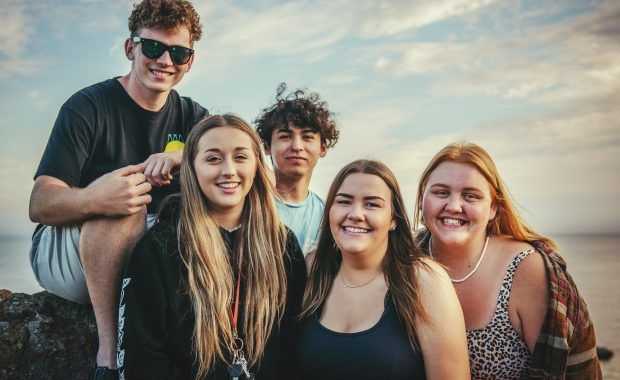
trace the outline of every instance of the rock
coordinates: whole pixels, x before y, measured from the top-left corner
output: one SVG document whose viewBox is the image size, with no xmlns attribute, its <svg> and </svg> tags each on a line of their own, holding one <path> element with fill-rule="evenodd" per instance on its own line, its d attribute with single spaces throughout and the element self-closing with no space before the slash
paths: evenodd
<svg viewBox="0 0 620 380">
<path fill-rule="evenodd" d="M 68 301 L 46 292 L 42 292 L 31 295 L 20 293 L 13 293 L 7 290 L 0 290 L 0 380 L 43 379 L 87 379 L 88 370 L 93 367 L 97 348 L 97 337 L 95 320 L 91 305 L 82 305 Z"/>
<path fill-rule="evenodd" d="M 614 354 L 614 352 L 610 349 L 601 346 L 597 346 L 596 349 L 598 358 L 602 361 L 606 361 L 610 359 Z"/>
</svg>

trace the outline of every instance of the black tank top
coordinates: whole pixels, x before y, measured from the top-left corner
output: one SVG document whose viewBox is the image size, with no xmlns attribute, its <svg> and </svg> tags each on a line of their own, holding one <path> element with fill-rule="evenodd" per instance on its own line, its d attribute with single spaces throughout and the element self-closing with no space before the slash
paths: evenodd
<svg viewBox="0 0 620 380">
<path fill-rule="evenodd" d="M 308 380 L 344 380 L 348 379 L 363 380 L 411 380 L 426 379 L 423 358 L 421 352 L 414 351 L 408 339 L 405 327 L 399 319 L 391 297 L 388 292 L 385 297 L 384 306 L 384 311 L 379 320 L 374 326 L 364 331 L 352 333 L 343 333 L 332 331 L 321 325 L 319 320 L 322 310 L 322 306 L 311 316 L 303 322 L 296 352 L 297 364 L 302 378 Z"/>
</svg>

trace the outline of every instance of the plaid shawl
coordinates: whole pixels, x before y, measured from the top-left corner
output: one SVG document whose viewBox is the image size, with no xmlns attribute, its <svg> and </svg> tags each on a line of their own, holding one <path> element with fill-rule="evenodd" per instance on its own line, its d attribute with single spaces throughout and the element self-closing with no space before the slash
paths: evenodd
<svg viewBox="0 0 620 380">
<path fill-rule="evenodd" d="M 529 375 L 529 379 L 552 379 L 595 380 L 602 379 L 602 374 L 596 351 L 596 342 L 594 328 L 585 303 L 580 295 L 574 282 L 566 270 L 566 262 L 559 254 L 536 242 L 530 242 L 544 259 L 550 292 L 549 307 L 533 353 Z M 430 234 L 428 230 L 424 229 L 417 233 L 415 241 L 417 246 L 427 253 Z"/>
<path fill-rule="evenodd" d="M 534 243 L 535 248 L 542 254 L 545 264 L 550 291 L 550 299 L 548 311 L 534 350 L 529 374 L 531 379 L 566 379 L 581 380 L 602 379 L 602 374 L 596 351 L 596 344 L 594 328 L 584 301 L 578 292 L 574 282 L 566 270 L 566 263 L 560 255 L 541 245 Z"/>
</svg>

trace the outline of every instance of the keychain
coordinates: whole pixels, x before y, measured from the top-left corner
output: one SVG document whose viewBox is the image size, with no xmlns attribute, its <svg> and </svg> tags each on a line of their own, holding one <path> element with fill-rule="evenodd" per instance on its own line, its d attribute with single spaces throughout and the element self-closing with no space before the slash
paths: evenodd
<svg viewBox="0 0 620 380">
<path fill-rule="evenodd" d="M 239 307 L 240 282 L 241 274 L 241 255 L 240 253 L 239 268 L 237 278 L 237 285 L 235 290 L 234 309 L 230 306 L 229 310 L 233 332 L 231 346 L 231 351 L 233 355 L 232 364 L 228 366 L 228 370 L 231 380 L 240 380 L 240 378 L 243 374 L 245 380 L 254 380 L 254 376 L 249 371 L 247 366 L 248 364 L 243 352 L 244 344 L 243 340 L 237 335 L 237 319 L 239 315 L 238 311 Z"/>
<path fill-rule="evenodd" d="M 233 333 L 233 338 L 231 350 L 233 354 L 233 358 L 232 363 L 228 368 L 229 374 L 231 376 L 231 380 L 239 380 L 243 374 L 245 380 L 254 380 L 254 376 L 249 372 L 248 368 L 248 364 L 243 352 L 243 343 L 242 339 L 238 337 L 237 332 Z"/>
</svg>

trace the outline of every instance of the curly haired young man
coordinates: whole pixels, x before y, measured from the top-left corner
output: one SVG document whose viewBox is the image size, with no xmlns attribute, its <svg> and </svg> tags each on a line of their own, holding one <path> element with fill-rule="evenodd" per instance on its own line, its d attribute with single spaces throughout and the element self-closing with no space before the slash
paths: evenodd
<svg viewBox="0 0 620 380">
<path fill-rule="evenodd" d="M 280 198 L 277 202 L 277 207 L 283 221 L 296 235 L 305 255 L 315 249 L 324 206 L 324 201 L 316 194 L 308 189 L 314 169 L 319 159 L 325 156 L 328 148 L 333 147 L 338 139 L 339 131 L 333 117 L 333 113 L 328 110 L 326 102 L 322 101 L 317 93 L 299 89 L 285 97 L 281 96 L 286 90 L 286 83 L 281 83 L 277 89 L 276 103 L 265 109 L 255 121 L 256 129 L 262 140 L 266 153 L 271 156 L 276 182 L 276 189 Z"/>
</svg>

